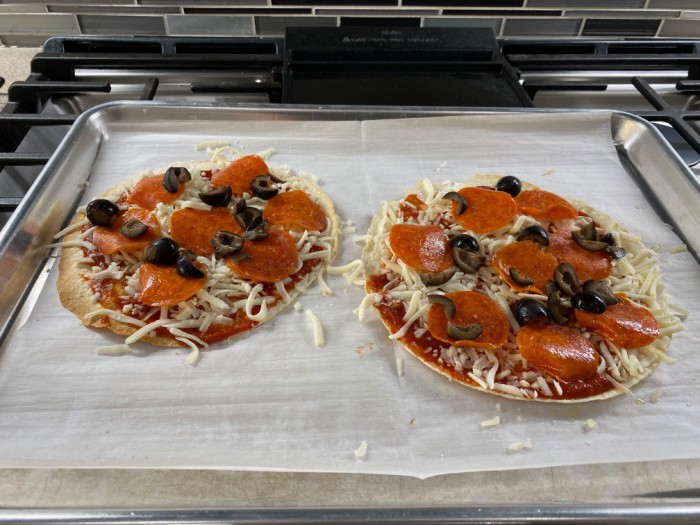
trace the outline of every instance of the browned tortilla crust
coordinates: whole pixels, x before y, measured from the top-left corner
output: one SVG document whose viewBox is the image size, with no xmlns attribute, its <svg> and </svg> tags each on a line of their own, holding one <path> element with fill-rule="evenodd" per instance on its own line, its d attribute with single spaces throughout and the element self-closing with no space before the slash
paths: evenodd
<svg viewBox="0 0 700 525">
<path fill-rule="evenodd" d="M 539 397 L 534 399 L 515 396 L 501 391 L 484 389 L 475 382 L 460 379 L 450 374 L 447 367 L 440 366 L 426 358 L 424 349 L 405 336 L 396 340 L 415 357 L 430 368 L 454 381 L 479 391 L 521 401 L 531 401 L 561 403 L 576 403 L 608 399 L 623 393 L 623 389 L 614 388 L 598 395 L 573 399 L 562 399 Z M 378 233 L 381 216 L 378 212 L 373 219 L 368 232 L 370 239 L 365 246 L 362 256 L 365 280 L 369 283 L 371 277 L 379 275 L 383 262 L 388 256 L 387 250 Z M 574 201 L 575 206 L 586 213 L 599 223 L 611 224 L 617 222 L 612 217 L 579 201 Z M 483 185 L 494 186 L 500 177 L 495 175 L 479 175 L 465 182 L 464 186 L 476 186 Z M 659 363 L 658 359 L 637 376 L 631 377 L 621 383 L 623 388 L 630 388 L 646 378 Z M 380 318 L 389 332 L 393 333 L 388 319 L 380 314 Z M 538 189 L 533 185 L 523 181 L 523 190 Z M 416 193 L 418 187 L 414 187 L 406 192 L 406 194 Z M 371 289 L 366 285 L 366 293 L 372 293 Z"/>
<path fill-rule="evenodd" d="M 85 326 L 108 329 L 116 334 L 127 337 L 139 330 L 138 326 L 116 320 L 106 315 L 97 315 L 85 320 L 86 315 L 106 307 L 92 302 L 93 293 L 90 288 L 90 279 L 82 274 L 89 274 L 91 266 L 78 261 L 83 257 L 83 249 L 79 247 L 63 247 L 59 265 L 59 273 L 57 283 L 58 294 L 62 305 L 77 316 Z M 297 183 L 303 185 L 303 189 L 323 208 L 329 221 L 331 221 L 332 253 L 328 261 L 333 260 L 337 253 L 339 232 L 339 224 L 333 203 L 327 195 L 306 179 L 292 179 Z M 133 177 L 110 188 L 101 197 L 116 201 L 143 177 Z M 138 341 L 162 347 L 182 347 L 176 339 L 154 336 L 147 334 Z M 267 322 L 284 309 L 301 293 L 295 289 L 287 293 L 291 296 L 289 302 L 281 301 L 268 310 Z M 310 282 L 314 281 L 331 262 L 318 264 L 310 273 Z M 81 232 L 79 229 L 68 234 L 63 238 L 63 242 L 77 240 Z M 77 213 L 72 220 L 71 225 L 84 220 L 85 216 Z M 210 162 L 197 163 L 202 170 L 209 169 Z"/>
</svg>

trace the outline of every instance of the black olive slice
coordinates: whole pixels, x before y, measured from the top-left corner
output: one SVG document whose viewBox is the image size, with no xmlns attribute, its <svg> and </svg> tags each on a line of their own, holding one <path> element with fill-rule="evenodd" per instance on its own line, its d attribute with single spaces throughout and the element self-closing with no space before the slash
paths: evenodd
<svg viewBox="0 0 700 525">
<path fill-rule="evenodd" d="M 443 311 L 448 319 L 453 319 L 456 312 L 456 306 L 454 302 L 446 296 L 442 295 L 429 295 L 428 300 L 430 304 L 434 304 L 440 307 Z"/>
<path fill-rule="evenodd" d="M 479 252 L 480 248 L 480 244 L 476 238 L 470 235 L 464 234 L 460 234 L 452 238 L 450 242 L 451 247 L 455 248 L 456 247 L 461 249 L 470 251 L 475 252 Z"/>
<path fill-rule="evenodd" d="M 554 282 L 559 290 L 565 295 L 571 297 L 577 292 L 580 286 L 579 280 L 575 270 L 571 264 L 567 263 L 562 263 L 554 270 Z"/>
<path fill-rule="evenodd" d="M 534 225 L 526 228 L 521 231 L 518 236 L 516 240 L 519 241 L 524 241 L 529 240 L 538 243 L 543 246 L 547 246 L 550 244 L 549 239 L 548 233 L 542 226 L 538 225 Z"/>
<path fill-rule="evenodd" d="M 509 267 L 509 275 L 516 284 L 524 286 L 528 286 L 534 283 L 534 280 L 529 276 L 522 273 L 515 267 Z"/>
<path fill-rule="evenodd" d="M 245 239 L 252 241 L 259 241 L 265 239 L 268 235 L 268 231 L 266 230 L 267 222 L 263 220 L 255 225 L 256 226 L 251 225 L 244 231 L 244 235 Z"/>
<path fill-rule="evenodd" d="M 481 323 L 475 323 L 464 326 L 459 326 L 449 321 L 448 320 L 446 332 L 449 337 L 459 340 L 473 340 L 479 337 L 483 331 Z"/>
<path fill-rule="evenodd" d="M 589 280 L 582 285 L 581 290 L 584 292 L 596 292 L 604 301 L 607 307 L 619 303 L 619 299 L 603 281 Z"/>
<path fill-rule="evenodd" d="M 232 208 L 232 213 L 237 214 L 239 214 L 243 212 L 246 208 L 246 202 L 244 198 L 242 198 L 235 200 L 235 201 Z"/>
<path fill-rule="evenodd" d="M 457 215 L 460 215 L 466 211 L 467 207 L 467 202 L 465 198 L 459 193 L 454 191 L 449 191 L 451 192 L 446 193 L 443 198 L 451 200 L 457 203 Z"/>
<path fill-rule="evenodd" d="M 606 306 L 604 299 L 596 292 L 587 291 L 589 292 L 581 292 L 573 296 L 571 300 L 572 307 L 591 313 L 601 314 L 605 312 Z"/>
<path fill-rule="evenodd" d="M 453 268 L 439 273 L 419 273 L 419 276 L 422 282 L 425 286 L 439 286 L 444 284 L 448 282 L 456 273 L 456 269 Z"/>
<path fill-rule="evenodd" d="M 565 304 L 558 291 L 554 291 L 548 295 L 547 308 L 551 317 L 556 323 L 561 324 L 567 322 L 570 316 L 570 308 Z"/>
<path fill-rule="evenodd" d="M 234 214 L 234 218 L 239 225 L 244 230 L 251 228 L 253 229 L 259 225 L 263 221 L 262 217 L 262 213 L 259 209 L 252 207 L 245 207 L 242 212 Z"/>
<path fill-rule="evenodd" d="M 225 257 L 239 251 L 243 247 L 244 239 L 242 236 L 226 230 L 217 230 L 214 235 L 214 236 L 210 241 L 211 246 L 215 249 L 215 254 L 220 257 Z"/>
<path fill-rule="evenodd" d="M 113 202 L 107 199 L 95 199 L 87 204 L 86 209 L 86 215 L 88 219 L 92 224 L 100 226 L 110 226 L 120 210 Z"/>
<path fill-rule="evenodd" d="M 606 243 L 611 246 L 615 246 L 616 244 L 615 238 L 613 234 L 609 232 L 604 235 L 601 239 L 601 241 Z"/>
<path fill-rule="evenodd" d="M 620 259 L 626 256 L 627 253 L 625 249 L 621 247 L 613 246 L 609 246 L 604 250 L 610 255 L 612 259 Z"/>
<path fill-rule="evenodd" d="M 547 280 L 544 285 L 544 289 L 546 293 L 546 295 L 550 295 L 554 292 L 558 290 L 553 280 Z"/>
<path fill-rule="evenodd" d="M 120 229 L 121 234 L 128 238 L 134 238 L 139 236 L 143 234 L 148 230 L 148 226 L 137 219 L 136 218 L 132 218 L 125 223 Z"/>
<path fill-rule="evenodd" d="M 191 180 L 191 174 L 185 167 L 171 167 L 166 170 L 162 184 L 165 190 L 171 193 L 176 193 L 179 189 L 181 184 L 183 184 Z"/>
<path fill-rule="evenodd" d="M 269 173 L 267 174 L 272 181 L 276 183 L 284 183 L 285 181 L 271 173 Z"/>
<path fill-rule="evenodd" d="M 176 265 L 176 270 L 179 275 L 189 278 L 200 278 L 206 276 L 198 267 L 193 264 L 196 259 L 196 255 L 194 252 L 187 250 L 183 250 L 179 255 Z"/>
<path fill-rule="evenodd" d="M 178 259 L 178 251 L 179 247 L 175 241 L 167 237 L 162 237 L 151 242 L 146 248 L 144 254 L 144 258 L 146 262 L 167 266 L 175 264 Z"/>
<path fill-rule="evenodd" d="M 254 178 L 250 186 L 252 195 L 261 199 L 266 200 L 270 199 L 279 193 L 278 188 L 273 185 L 273 182 L 269 174 L 267 175 L 261 175 Z"/>
<path fill-rule="evenodd" d="M 588 251 L 592 252 L 596 252 L 605 250 L 610 246 L 606 243 L 601 241 L 587 240 L 586 239 L 580 240 L 575 239 L 578 245 Z"/>
<path fill-rule="evenodd" d="M 509 194 L 513 197 L 515 197 L 521 192 L 522 188 L 521 181 L 517 177 L 513 176 L 505 176 L 500 179 L 497 183 L 495 187 L 496 190 L 505 192 Z"/>
<path fill-rule="evenodd" d="M 451 251 L 454 264 L 456 265 L 458 269 L 467 274 L 474 274 L 485 264 L 485 257 L 477 252 L 467 250 L 456 247 L 453 247 Z"/>
<path fill-rule="evenodd" d="M 515 316 L 516 320 L 521 327 L 532 321 L 539 318 L 549 319 L 549 314 L 545 305 L 536 300 L 528 298 L 518 300 L 515 304 Z"/>
<path fill-rule="evenodd" d="M 213 207 L 224 207 L 228 205 L 232 197 L 232 190 L 230 186 L 222 186 L 222 187 L 206 192 L 202 192 L 198 193 L 199 198 L 205 203 Z"/>
<path fill-rule="evenodd" d="M 593 241 L 597 240 L 597 230 L 593 221 L 588 222 L 577 231 L 571 233 L 575 240 L 577 235 L 581 240 L 588 240 Z"/>
</svg>

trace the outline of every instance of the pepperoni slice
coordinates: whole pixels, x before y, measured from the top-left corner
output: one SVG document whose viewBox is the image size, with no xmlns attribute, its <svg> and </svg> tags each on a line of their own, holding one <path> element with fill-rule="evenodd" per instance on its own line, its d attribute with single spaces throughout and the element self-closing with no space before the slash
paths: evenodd
<svg viewBox="0 0 700 525">
<path fill-rule="evenodd" d="M 415 194 L 409 194 L 399 205 L 401 212 L 405 220 L 412 218 L 416 220 L 420 211 L 426 209 L 426 204 Z"/>
<path fill-rule="evenodd" d="M 391 229 L 389 235 L 389 244 L 394 254 L 409 266 L 421 272 L 438 273 L 446 270 L 453 264 L 449 246 L 449 239 L 445 232 L 437 226 L 404 224 L 395 224 Z"/>
<path fill-rule="evenodd" d="M 525 292 L 529 291 L 544 294 L 546 281 L 551 280 L 558 264 L 555 258 L 537 243 L 530 241 L 519 241 L 510 244 L 497 251 L 492 258 L 492 265 L 504 280 L 517 292 Z M 511 268 L 517 269 L 522 276 L 531 278 L 534 282 L 529 285 L 522 285 L 515 282 L 510 275 Z"/>
<path fill-rule="evenodd" d="M 580 325 L 603 336 L 609 341 L 619 347 L 627 349 L 637 349 L 648 345 L 655 341 L 660 333 L 658 322 L 651 312 L 644 308 L 633 303 L 622 294 L 616 294 L 621 302 L 607 307 L 603 314 L 594 314 L 576 309 L 576 319 Z"/>
<path fill-rule="evenodd" d="M 572 205 L 562 198 L 555 194 L 544 190 L 530 190 L 521 192 L 515 199 L 518 208 L 521 213 L 537 219 L 541 221 L 550 222 L 558 220 L 574 218 L 578 216 L 578 212 Z"/>
<path fill-rule="evenodd" d="M 269 200 L 263 212 L 263 218 L 271 225 L 278 225 L 289 230 L 300 231 L 308 230 L 323 232 L 326 227 L 326 215 L 322 208 L 311 200 L 305 192 L 300 190 L 293 190 L 286 192 L 280 193 Z"/>
<path fill-rule="evenodd" d="M 207 277 L 189 278 L 179 275 L 174 266 L 164 266 L 148 263 L 144 263 L 141 267 L 139 276 L 141 287 L 140 302 L 152 306 L 171 306 L 188 299 L 197 293 L 206 283 Z"/>
<path fill-rule="evenodd" d="M 512 222 L 517 215 L 518 209 L 513 199 L 508 193 L 475 187 L 465 187 L 458 192 L 467 200 L 467 208 L 461 215 L 457 215 L 457 202 L 452 202 L 452 214 L 456 222 L 466 229 L 478 233 L 488 233 L 496 230 Z"/>
<path fill-rule="evenodd" d="M 105 255 L 111 255 L 119 251 L 128 252 L 132 252 L 144 249 L 148 244 L 160 236 L 161 229 L 159 223 L 154 215 L 148 210 L 136 207 L 129 209 L 115 218 L 113 224 L 108 227 L 99 226 L 92 234 L 92 241 L 99 252 Z M 140 236 L 133 238 L 128 238 L 121 234 L 120 229 L 123 225 L 131 219 L 136 219 L 148 226 L 148 230 Z"/>
<path fill-rule="evenodd" d="M 173 213 L 171 217 L 170 231 L 171 237 L 180 246 L 191 250 L 199 255 L 208 256 L 215 251 L 211 245 L 211 240 L 217 230 L 225 230 L 240 234 L 242 233 L 242 229 L 235 220 L 228 208 L 213 208 L 207 211 L 189 208 L 183 208 Z"/>
<path fill-rule="evenodd" d="M 509 322 L 501 307 L 490 298 L 480 293 L 469 291 L 444 294 L 455 303 L 456 312 L 452 322 L 459 326 L 465 326 L 479 322 L 482 326 L 482 335 L 472 340 L 457 340 L 447 335 L 447 324 L 448 320 L 442 308 L 434 304 L 428 309 L 427 322 L 428 330 L 433 337 L 441 341 L 458 346 L 465 346 L 482 347 L 488 349 L 496 349 L 506 344 L 509 331 Z"/>
<path fill-rule="evenodd" d="M 563 381 L 587 380 L 596 374 L 600 358 L 595 348 L 579 331 L 574 328 L 562 325 L 531 323 L 521 328 L 517 335 L 516 339 L 521 355 L 529 362 L 536 367 Z"/>
<path fill-rule="evenodd" d="M 261 282 L 275 282 L 284 279 L 292 274 L 296 268 L 298 260 L 298 253 L 294 239 L 285 230 L 271 229 L 265 239 L 258 241 L 245 241 L 242 251 L 250 257 L 237 263 L 227 262 L 227 266 L 233 270 L 236 274 L 245 279 L 249 279 Z"/>
<path fill-rule="evenodd" d="M 576 271 L 578 277 L 581 282 L 592 279 L 599 280 L 604 279 L 612 273 L 613 266 L 611 257 L 605 251 L 594 252 L 588 251 L 577 244 L 571 236 L 571 229 L 564 229 L 549 233 L 550 244 L 549 249 L 550 253 L 556 258 L 559 263 L 569 262 Z"/>
<path fill-rule="evenodd" d="M 164 175 L 158 175 L 145 178 L 138 182 L 128 195 L 126 199 L 127 203 L 135 205 L 150 210 L 154 209 L 159 203 L 170 204 L 179 198 L 184 191 L 185 185 L 181 184 L 177 192 L 173 193 L 168 192 L 162 185 Z"/>
<path fill-rule="evenodd" d="M 211 182 L 214 187 L 231 186 L 233 194 L 240 196 L 246 192 L 250 193 L 250 187 L 251 183 L 256 176 L 268 174 L 269 169 L 264 160 L 257 155 L 248 155 L 235 160 L 225 168 L 211 176 Z"/>
</svg>

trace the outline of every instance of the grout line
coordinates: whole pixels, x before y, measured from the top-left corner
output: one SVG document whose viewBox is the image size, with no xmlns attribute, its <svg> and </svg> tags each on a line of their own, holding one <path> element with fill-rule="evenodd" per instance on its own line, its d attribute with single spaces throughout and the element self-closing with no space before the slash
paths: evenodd
<svg viewBox="0 0 700 525">
<path fill-rule="evenodd" d="M 655 39 L 656 38 L 660 37 L 660 34 L 665 24 L 666 20 L 665 18 L 663 19 L 662 19 L 660 24 L 655 35 Z"/>
</svg>

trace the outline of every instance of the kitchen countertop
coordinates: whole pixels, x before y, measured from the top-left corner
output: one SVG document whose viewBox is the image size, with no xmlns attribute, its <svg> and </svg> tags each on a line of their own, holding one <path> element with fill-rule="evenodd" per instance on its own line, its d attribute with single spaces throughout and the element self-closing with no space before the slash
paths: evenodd
<svg viewBox="0 0 700 525">
<path fill-rule="evenodd" d="M 124 509 L 153 508 L 327 507 L 430 506 L 550 505 L 560 503 L 574 503 L 589 505 L 697 502 L 700 492 L 700 460 L 565 467 L 439 476 L 425 480 L 397 476 L 195 470 L 49 469 L 0 469 L 0 508 L 120 508 Z M 0 75 L 7 81 L 0 91 L 0 107 L 7 103 L 7 91 L 10 83 L 27 78 L 30 61 L 39 48 L 0 48 Z M 695 488 L 685 499 L 658 499 L 633 496 L 661 491 L 679 491 Z"/>
<path fill-rule="evenodd" d="M 8 88 L 13 82 L 26 79 L 30 71 L 30 62 L 32 58 L 41 49 L 35 48 L 0 47 L 0 77 L 5 78 L 5 84 L 0 89 L 0 108 L 4 107 L 8 100 L 7 99 Z"/>
</svg>

